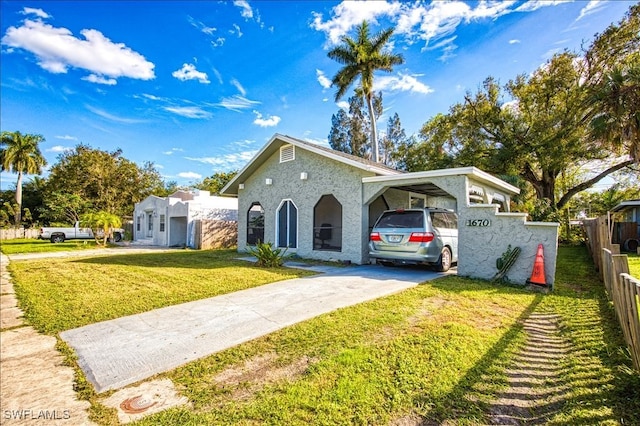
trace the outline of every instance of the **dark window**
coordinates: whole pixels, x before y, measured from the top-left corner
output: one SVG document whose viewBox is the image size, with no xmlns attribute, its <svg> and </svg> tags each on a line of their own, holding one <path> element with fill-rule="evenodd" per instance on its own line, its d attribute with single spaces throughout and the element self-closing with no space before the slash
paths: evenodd
<svg viewBox="0 0 640 426">
<path fill-rule="evenodd" d="M 432 226 L 435 228 L 450 228 L 450 226 L 448 222 L 446 214 L 442 212 L 431 212 L 431 216 Z"/>
<path fill-rule="evenodd" d="M 259 242 L 264 242 L 264 210 L 260 203 L 253 203 L 250 208 L 248 212 L 247 219 L 247 245 L 255 245 Z"/>
<path fill-rule="evenodd" d="M 396 211 L 392 212 L 385 212 L 375 226 L 377 228 L 424 228 L 424 215 L 422 211 Z"/>
<path fill-rule="evenodd" d="M 165 232 L 165 215 L 163 214 L 160 215 L 159 231 L 161 232 Z"/>
<path fill-rule="evenodd" d="M 314 240 L 313 247 L 314 250 L 334 251 L 341 252 L 342 244 L 342 207 L 338 200 L 332 195 L 328 194 L 322 196 L 314 208 L 314 221 L 313 236 Z"/>
<path fill-rule="evenodd" d="M 278 210 L 278 241 L 277 246 L 282 247 L 297 248 L 297 209 L 293 202 L 286 199 Z"/>
</svg>

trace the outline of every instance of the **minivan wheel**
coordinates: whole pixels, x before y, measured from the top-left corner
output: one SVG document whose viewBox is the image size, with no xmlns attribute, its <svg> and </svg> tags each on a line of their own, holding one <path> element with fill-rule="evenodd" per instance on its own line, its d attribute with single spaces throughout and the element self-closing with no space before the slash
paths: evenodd
<svg viewBox="0 0 640 426">
<path fill-rule="evenodd" d="M 445 272 L 449 270 L 451 266 L 452 260 L 451 252 L 449 248 L 448 247 L 444 247 L 442 251 L 439 259 L 435 266 L 436 266 L 436 270 L 439 272 Z"/>
</svg>

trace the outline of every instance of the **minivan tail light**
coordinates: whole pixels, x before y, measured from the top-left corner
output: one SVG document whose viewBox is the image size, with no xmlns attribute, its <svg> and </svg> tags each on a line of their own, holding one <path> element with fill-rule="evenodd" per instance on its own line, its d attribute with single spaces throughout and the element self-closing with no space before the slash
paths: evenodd
<svg viewBox="0 0 640 426">
<path fill-rule="evenodd" d="M 433 241 L 435 236 L 433 233 L 429 232 L 414 232 L 410 234 L 409 242 L 412 242 L 425 243 Z"/>
<path fill-rule="evenodd" d="M 370 235 L 370 241 L 376 242 L 378 241 L 382 241 L 381 237 L 379 233 L 380 232 L 372 232 Z"/>
</svg>

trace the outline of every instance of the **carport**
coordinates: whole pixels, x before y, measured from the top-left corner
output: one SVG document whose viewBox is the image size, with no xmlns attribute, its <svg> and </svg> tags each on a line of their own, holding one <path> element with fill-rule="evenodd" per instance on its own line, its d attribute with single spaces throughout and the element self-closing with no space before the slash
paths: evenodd
<svg viewBox="0 0 640 426">
<path fill-rule="evenodd" d="M 491 280 L 497 271 L 496 262 L 509 246 L 522 248 L 521 254 L 509 273 L 510 281 L 523 284 L 530 276 L 539 244 L 543 245 L 546 260 L 545 269 L 546 282 L 551 286 L 554 280 L 557 243 L 558 223 L 526 222 L 527 213 L 510 213 L 511 197 L 520 193 L 519 189 L 493 176 L 474 167 L 466 167 L 384 176 L 366 177 L 362 179 L 363 187 L 363 205 L 369 226 L 365 229 L 370 229 L 380 212 L 385 209 L 416 207 L 441 207 L 456 211 L 458 215 L 459 257 L 457 274 Z M 363 236 L 363 246 L 368 238 L 368 233 Z"/>
</svg>

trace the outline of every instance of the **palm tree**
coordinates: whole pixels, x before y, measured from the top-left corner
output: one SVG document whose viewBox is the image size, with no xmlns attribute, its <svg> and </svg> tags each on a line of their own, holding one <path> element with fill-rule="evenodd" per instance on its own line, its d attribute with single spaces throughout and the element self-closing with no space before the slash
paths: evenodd
<svg viewBox="0 0 640 426">
<path fill-rule="evenodd" d="M 394 65 L 404 64 L 404 58 L 399 54 L 394 54 L 383 51 L 393 33 L 392 27 L 380 32 L 372 37 L 369 36 L 368 22 L 364 21 L 357 29 L 357 39 L 353 39 L 347 36 L 342 37 L 343 44 L 337 46 L 327 53 L 329 57 L 344 65 L 332 79 L 332 86 L 338 87 L 335 97 L 336 102 L 343 97 L 350 86 L 359 78 L 362 92 L 368 107 L 371 124 L 371 140 L 374 162 L 379 162 L 379 154 L 375 114 L 373 102 L 373 75 L 376 70 L 391 72 Z"/>
<path fill-rule="evenodd" d="M 96 213 L 89 213 L 85 214 L 81 217 L 80 224 L 82 226 L 88 227 L 92 229 L 96 243 L 100 244 L 99 239 L 100 235 L 100 231 L 102 231 L 102 236 L 103 240 L 102 245 L 105 245 L 109 239 L 113 239 L 113 229 L 121 226 L 122 222 L 120 218 L 116 215 L 105 211 L 100 211 Z"/>
<path fill-rule="evenodd" d="M 42 155 L 38 145 L 45 140 L 41 135 L 27 134 L 23 135 L 18 131 L 12 132 L 4 131 L 1 133 L 0 152 L 0 170 L 12 172 L 18 174 L 15 199 L 18 206 L 18 210 L 15 217 L 16 223 L 16 227 L 19 227 L 22 219 L 22 184 L 23 174 L 41 174 L 42 167 L 46 165 L 46 161 Z"/>
<path fill-rule="evenodd" d="M 627 67 L 615 67 L 605 75 L 603 82 L 596 88 L 590 99 L 595 114 L 591 121 L 592 130 L 596 138 L 610 143 L 614 149 L 624 148 L 635 163 L 640 162 L 640 57 Z"/>
</svg>

